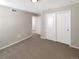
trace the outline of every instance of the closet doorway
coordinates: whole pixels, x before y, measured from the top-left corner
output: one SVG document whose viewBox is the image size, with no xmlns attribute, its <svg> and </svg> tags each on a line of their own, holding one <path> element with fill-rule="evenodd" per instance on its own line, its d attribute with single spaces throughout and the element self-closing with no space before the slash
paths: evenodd
<svg viewBox="0 0 79 59">
<path fill-rule="evenodd" d="M 46 28 L 46 32 L 45 36 L 47 39 L 59 42 L 64 43 L 70 45 L 71 43 L 71 11 L 70 10 L 66 10 L 64 11 L 60 11 L 52 13 L 50 13 L 46 14 L 45 24 Z"/>
</svg>

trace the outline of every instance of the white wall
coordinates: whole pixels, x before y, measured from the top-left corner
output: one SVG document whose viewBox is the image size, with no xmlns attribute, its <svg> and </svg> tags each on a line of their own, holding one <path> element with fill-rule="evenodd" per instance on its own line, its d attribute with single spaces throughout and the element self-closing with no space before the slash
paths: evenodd
<svg viewBox="0 0 79 59">
<path fill-rule="evenodd" d="M 79 3 L 75 4 L 63 7 L 55 9 L 52 9 L 47 11 L 43 13 L 42 14 L 42 25 L 43 23 L 42 30 L 42 37 L 46 38 L 44 37 L 45 35 L 45 30 L 46 32 L 45 28 L 46 30 L 45 25 L 46 25 L 45 22 L 45 15 L 48 13 L 53 13 L 53 12 L 67 10 L 71 10 L 71 45 L 79 48 L 79 25 L 78 27 L 79 23 Z"/>
<path fill-rule="evenodd" d="M 32 35 L 32 16 L 33 14 L 23 11 L 19 10 L 16 10 L 16 12 L 12 12 L 12 8 L 9 8 L 0 6 L 0 48 L 2 48 L 10 44 L 14 43 L 18 41 L 22 41 L 21 40 Z"/>
</svg>

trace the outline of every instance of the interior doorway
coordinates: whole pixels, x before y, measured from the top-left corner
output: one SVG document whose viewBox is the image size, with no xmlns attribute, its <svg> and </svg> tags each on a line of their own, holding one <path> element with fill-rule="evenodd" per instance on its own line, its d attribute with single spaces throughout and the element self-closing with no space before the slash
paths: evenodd
<svg viewBox="0 0 79 59">
<path fill-rule="evenodd" d="M 40 34 L 41 36 L 41 16 L 33 16 L 32 19 L 32 33 Z"/>
<path fill-rule="evenodd" d="M 45 34 L 44 35 L 46 39 L 55 41 L 63 43 L 70 45 L 71 43 L 71 11 L 69 10 L 65 10 L 63 11 L 59 11 L 51 13 L 47 13 L 45 16 L 45 18 L 44 22 L 45 22 L 44 26 L 45 26 L 44 30 Z"/>
</svg>

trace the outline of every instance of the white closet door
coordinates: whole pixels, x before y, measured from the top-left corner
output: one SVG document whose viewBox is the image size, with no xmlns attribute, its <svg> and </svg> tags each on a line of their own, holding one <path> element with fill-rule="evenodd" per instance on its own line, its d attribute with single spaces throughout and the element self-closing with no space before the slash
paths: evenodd
<svg viewBox="0 0 79 59">
<path fill-rule="evenodd" d="M 60 11 L 62 12 L 57 12 L 57 41 L 62 43 L 69 44 L 70 46 L 71 42 L 70 44 L 71 40 L 71 33 L 70 35 L 71 31 L 71 23 L 70 22 L 71 18 L 70 20 L 71 15 L 71 11 Z"/>
<path fill-rule="evenodd" d="M 46 17 L 46 38 L 50 40 L 56 41 L 56 31 L 55 22 L 55 17 L 56 19 L 55 15 L 56 17 L 56 13 L 50 13 L 52 14 L 47 14 Z"/>
</svg>

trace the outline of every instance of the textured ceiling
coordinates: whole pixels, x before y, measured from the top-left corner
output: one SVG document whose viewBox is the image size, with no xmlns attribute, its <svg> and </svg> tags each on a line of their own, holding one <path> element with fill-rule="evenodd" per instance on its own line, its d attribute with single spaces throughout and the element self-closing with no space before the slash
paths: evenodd
<svg viewBox="0 0 79 59">
<path fill-rule="evenodd" d="M 40 0 L 36 3 L 32 3 L 31 0 L 0 0 L 0 5 L 2 5 L 15 8 L 28 11 L 36 13 L 39 13 L 49 9 L 59 8 L 60 7 L 72 4 L 77 3 L 79 2 L 79 0 Z"/>
</svg>

